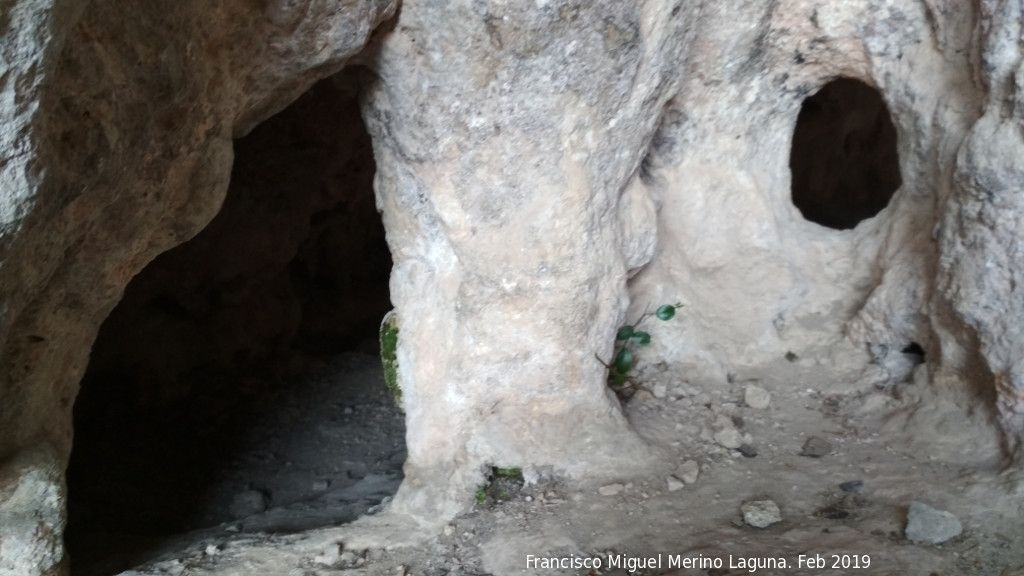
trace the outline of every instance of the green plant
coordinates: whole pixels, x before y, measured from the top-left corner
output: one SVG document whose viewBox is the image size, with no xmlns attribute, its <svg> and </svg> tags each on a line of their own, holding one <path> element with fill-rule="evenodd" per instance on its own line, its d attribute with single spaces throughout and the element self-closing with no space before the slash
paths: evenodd
<svg viewBox="0 0 1024 576">
<path fill-rule="evenodd" d="M 397 344 L 399 331 L 397 315 L 393 309 L 384 316 L 380 329 L 380 353 L 383 366 L 385 384 L 392 395 L 398 407 L 404 410 L 402 392 L 398 380 Z"/>
<path fill-rule="evenodd" d="M 506 468 L 498 467 L 490 467 L 485 474 L 486 482 L 477 489 L 475 496 L 478 505 L 494 504 L 510 500 L 521 491 L 524 484 L 524 478 L 521 468 L 515 467 Z"/>
<path fill-rule="evenodd" d="M 621 395 L 625 394 L 630 395 L 642 386 L 629 376 L 629 372 L 636 366 L 636 355 L 638 347 L 647 346 L 651 341 L 651 334 L 638 328 L 646 320 L 653 316 L 663 321 L 667 321 L 673 318 L 677 310 L 683 306 L 680 302 L 672 305 L 667 304 L 659 307 L 653 312 L 645 309 L 644 313 L 634 323 L 621 326 L 617 332 L 613 360 L 610 364 L 598 359 L 609 370 L 608 379 L 609 385 Z"/>
<path fill-rule="evenodd" d="M 508 468 L 496 467 L 493 470 L 493 476 L 500 478 L 505 478 L 522 484 L 524 481 L 524 477 L 521 468 L 517 467 Z"/>
</svg>

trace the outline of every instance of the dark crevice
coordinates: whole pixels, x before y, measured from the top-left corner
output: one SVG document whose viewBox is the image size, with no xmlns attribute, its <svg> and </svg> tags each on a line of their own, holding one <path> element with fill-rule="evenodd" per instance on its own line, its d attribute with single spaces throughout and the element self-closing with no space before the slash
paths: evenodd
<svg viewBox="0 0 1024 576">
<path fill-rule="evenodd" d="M 345 73 L 315 85 L 291 106 L 235 142 L 236 159 L 224 207 L 206 229 L 190 241 L 161 255 L 131 281 L 120 304 L 102 325 L 74 410 L 76 438 L 68 473 L 70 499 L 67 541 L 75 575 L 110 574 L 128 568 L 171 535 L 236 519 L 239 508 L 217 492 L 257 437 L 267 444 L 265 459 L 276 458 L 272 443 L 289 444 L 289 432 L 264 434 L 268 422 L 293 421 L 322 407 L 327 418 L 342 408 L 307 406 L 311 394 L 340 404 L 363 406 L 326 391 L 323 378 L 308 386 L 295 376 L 323 366 L 339 353 L 358 354 L 350 371 L 359 374 L 363 385 L 373 377 L 378 325 L 390 306 L 388 287 L 391 259 L 371 187 L 375 170 L 370 140 L 359 115 L 355 76 Z M 271 505 L 302 498 L 283 489 L 269 496 Z M 376 456 L 381 466 L 393 464 L 394 453 Z M 334 486 L 353 480 L 342 471 Z M 337 471 L 324 468 L 323 479 Z M 362 474 L 377 472 L 372 463 Z"/>
<path fill-rule="evenodd" d="M 916 342 L 911 342 L 901 350 L 902 353 L 915 359 L 915 363 L 923 363 L 925 359 L 925 351 L 923 347 Z"/>
</svg>

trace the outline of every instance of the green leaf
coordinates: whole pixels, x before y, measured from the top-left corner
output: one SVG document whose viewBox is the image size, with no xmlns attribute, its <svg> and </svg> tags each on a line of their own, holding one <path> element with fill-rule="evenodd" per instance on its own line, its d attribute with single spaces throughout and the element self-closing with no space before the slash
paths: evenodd
<svg viewBox="0 0 1024 576">
<path fill-rule="evenodd" d="M 634 342 L 639 345 L 647 345 L 651 342 L 651 337 L 649 333 L 641 331 L 638 331 L 633 334 L 630 339 Z"/>
<path fill-rule="evenodd" d="M 665 321 L 669 320 L 674 317 L 676 311 L 676 307 L 672 305 L 663 305 L 657 309 L 656 314 L 659 319 Z"/>
<path fill-rule="evenodd" d="M 630 370 L 633 362 L 633 354 L 629 349 L 624 348 L 616 355 L 614 366 L 617 372 L 624 374 Z"/>
<path fill-rule="evenodd" d="M 629 339 L 634 333 L 634 327 L 630 325 L 623 325 L 618 331 L 616 337 L 617 341 L 624 341 Z"/>
<path fill-rule="evenodd" d="M 612 386 L 617 387 L 622 386 L 629 379 L 624 374 L 620 374 L 616 373 L 612 378 Z"/>
</svg>

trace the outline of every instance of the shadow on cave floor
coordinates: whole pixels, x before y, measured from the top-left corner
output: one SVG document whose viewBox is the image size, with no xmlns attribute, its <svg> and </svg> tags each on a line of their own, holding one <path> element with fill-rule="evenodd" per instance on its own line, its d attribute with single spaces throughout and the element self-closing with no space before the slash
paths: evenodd
<svg viewBox="0 0 1024 576">
<path fill-rule="evenodd" d="M 74 576 L 97 576 L 117 573 L 161 553 L 175 535 L 210 526 L 229 533 L 288 533 L 350 522 L 396 492 L 405 458 L 404 418 L 385 389 L 379 357 L 350 351 L 327 360 L 306 360 L 294 377 L 233 376 L 232 386 L 219 382 L 195 387 L 202 390 L 157 411 L 113 419 L 101 416 L 81 417 L 76 422 L 76 443 L 68 473 L 70 498 L 67 543 Z"/>
</svg>

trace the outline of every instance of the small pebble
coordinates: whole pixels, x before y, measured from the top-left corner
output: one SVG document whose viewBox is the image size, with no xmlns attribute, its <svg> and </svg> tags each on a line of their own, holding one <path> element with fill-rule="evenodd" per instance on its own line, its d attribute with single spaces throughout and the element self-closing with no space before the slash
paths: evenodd
<svg viewBox="0 0 1024 576">
<path fill-rule="evenodd" d="M 771 500 L 761 500 L 759 501 L 749 501 L 742 504 L 740 508 L 743 514 L 744 520 L 748 525 L 759 528 L 763 528 L 782 521 L 781 512 L 777 504 Z"/>
<path fill-rule="evenodd" d="M 331 566 L 339 562 L 341 554 L 341 546 L 337 544 L 330 544 L 324 548 L 321 553 L 314 557 L 313 562 L 323 566 Z"/>
<path fill-rule="evenodd" d="M 762 410 L 769 407 L 771 399 L 771 394 L 767 391 L 760 387 L 755 385 L 749 385 L 745 387 L 744 396 L 744 402 L 751 408 Z"/>
<path fill-rule="evenodd" d="M 807 438 L 804 444 L 800 455 L 808 457 L 819 458 L 830 453 L 832 449 L 831 443 L 821 438 L 814 436 Z"/>
<path fill-rule="evenodd" d="M 718 430 L 712 435 L 715 442 L 724 447 L 730 449 L 736 449 L 743 444 L 743 437 L 736 428 L 732 419 L 725 415 L 720 415 L 716 420 L 715 427 Z"/>
<path fill-rule="evenodd" d="M 676 470 L 676 477 L 680 478 L 687 484 L 691 484 L 695 483 L 698 477 L 700 470 L 699 464 L 693 460 L 688 460 L 679 465 Z"/>
<path fill-rule="evenodd" d="M 959 520 L 949 512 L 936 509 L 917 501 L 912 501 L 909 507 L 907 525 L 905 531 L 906 538 L 912 542 L 921 543 L 941 544 L 961 534 L 962 526 Z"/>
<path fill-rule="evenodd" d="M 840 484 L 840 489 L 845 492 L 854 492 L 859 491 L 863 484 L 863 480 L 853 480 Z"/>
<path fill-rule="evenodd" d="M 667 480 L 667 484 L 669 492 L 674 492 L 684 488 L 685 484 L 682 480 L 679 479 L 674 476 L 668 476 Z"/>
<path fill-rule="evenodd" d="M 625 488 L 623 484 L 619 483 L 615 483 L 600 487 L 598 491 L 601 495 L 608 496 L 616 495 L 622 492 Z"/>
<path fill-rule="evenodd" d="M 749 444 L 744 443 L 737 449 L 743 456 L 749 458 L 755 458 L 758 454 L 756 448 Z"/>
</svg>

